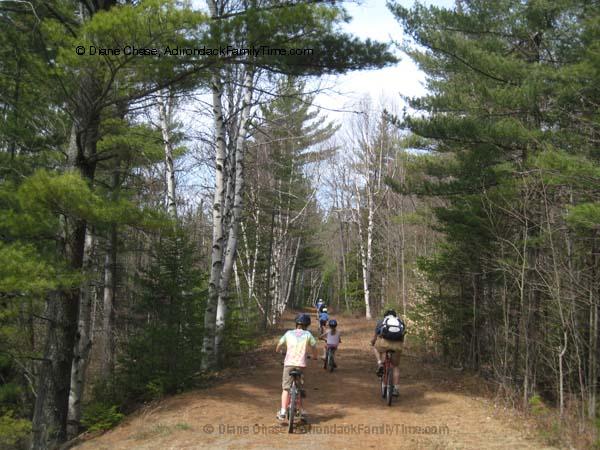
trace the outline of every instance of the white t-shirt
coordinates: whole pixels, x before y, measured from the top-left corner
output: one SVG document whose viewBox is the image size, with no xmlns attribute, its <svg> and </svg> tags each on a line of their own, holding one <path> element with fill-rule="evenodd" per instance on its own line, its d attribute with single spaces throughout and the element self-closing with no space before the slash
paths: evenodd
<svg viewBox="0 0 600 450">
<path fill-rule="evenodd" d="M 336 331 L 336 334 L 332 334 L 330 329 L 329 331 L 328 329 L 327 333 L 327 345 L 338 346 L 340 342 L 340 333 Z"/>
</svg>

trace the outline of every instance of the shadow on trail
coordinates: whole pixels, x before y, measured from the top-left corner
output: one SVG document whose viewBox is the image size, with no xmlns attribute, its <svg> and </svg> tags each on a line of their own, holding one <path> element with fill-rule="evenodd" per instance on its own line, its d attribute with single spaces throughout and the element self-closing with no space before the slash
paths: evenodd
<svg viewBox="0 0 600 450">
<path fill-rule="evenodd" d="M 184 393 L 161 402 L 147 412 L 131 418 L 111 432 L 90 442 L 86 449 L 128 450 L 132 448 L 160 450 L 167 448 L 179 449 L 216 448 L 319 448 L 325 446 L 332 449 L 439 448 L 540 448 L 528 444 L 511 429 L 490 417 L 487 409 L 474 399 L 477 395 L 472 386 L 482 381 L 465 373 L 456 373 L 442 366 L 425 362 L 407 346 L 400 360 L 400 395 L 389 408 L 381 397 L 379 378 L 375 375 L 376 359 L 369 342 L 376 322 L 333 314 L 340 324 L 342 343 L 336 355 L 337 368 L 333 373 L 323 370 L 322 361 L 310 361 L 305 373 L 307 396 L 304 405 L 308 413 L 308 425 L 298 427 L 292 436 L 275 418 L 280 405 L 282 371 L 281 356 L 274 352 L 277 338 L 270 333 L 264 336 L 263 344 L 248 359 L 250 364 L 222 373 L 223 377 L 210 387 Z M 384 424 L 418 429 L 443 426 L 446 434 L 422 434 L 403 431 L 404 436 L 378 435 L 371 432 L 354 432 L 354 426 L 378 427 Z M 278 332 L 279 336 L 293 327 L 293 313 L 286 313 L 284 325 Z M 220 426 L 250 428 L 250 432 L 220 432 Z M 343 432 L 323 436 L 332 425 L 337 429 L 342 425 Z M 324 344 L 320 341 L 318 353 L 322 354 Z M 256 426 L 265 433 L 252 433 Z"/>
</svg>

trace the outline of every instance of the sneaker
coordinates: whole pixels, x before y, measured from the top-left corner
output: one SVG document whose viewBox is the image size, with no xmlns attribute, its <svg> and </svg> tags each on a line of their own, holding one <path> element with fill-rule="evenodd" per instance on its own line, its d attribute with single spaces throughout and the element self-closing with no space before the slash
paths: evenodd
<svg viewBox="0 0 600 450">
<path fill-rule="evenodd" d="M 383 365 L 379 365 L 376 372 L 377 374 L 377 376 L 382 377 L 384 373 L 384 369 Z"/>
<path fill-rule="evenodd" d="M 306 411 L 302 410 L 300 412 L 300 420 L 306 422 L 308 419 L 308 415 Z"/>
<path fill-rule="evenodd" d="M 395 386 L 394 386 L 392 391 L 392 395 L 395 397 L 398 397 L 399 395 L 399 391 L 397 387 Z"/>
<path fill-rule="evenodd" d="M 276 418 L 277 416 L 277 420 L 282 421 L 286 420 L 286 413 L 285 409 L 284 411 L 279 410 L 277 413 Z"/>
</svg>

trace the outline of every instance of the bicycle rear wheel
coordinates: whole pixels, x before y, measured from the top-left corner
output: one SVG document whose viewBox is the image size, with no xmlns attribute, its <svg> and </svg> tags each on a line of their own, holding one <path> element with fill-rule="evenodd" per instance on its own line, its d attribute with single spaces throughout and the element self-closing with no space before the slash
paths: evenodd
<svg viewBox="0 0 600 450">
<path fill-rule="evenodd" d="M 334 368 L 334 361 L 333 352 L 330 348 L 328 351 L 327 360 L 327 362 L 329 369 L 330 372 L 333 372 Z"/>
<path fill-rule="evenodd" d="M 296 383 L 297 382 L 293 381 L 291 386 L 290 393 L 288 412 L 288 433 L 293 433 L 294 425 L 294 421 L 296 413 L 297 390 Z"/>
<path fill-rule="evenodd" d="M 387 390 L 386 395 L 387 405 L 391 407 L 393 395 L 393 369 L 392 367 L 388 367 L 387 372 Z"/>
<path fill-rule="evenodd" d="M 380 377 L 381 387 L 381 394 L 382 398 L 386 398 L 387 387 L 386 385 L 387 375 L 384 371 L 384 374 Z"/>
</svg>

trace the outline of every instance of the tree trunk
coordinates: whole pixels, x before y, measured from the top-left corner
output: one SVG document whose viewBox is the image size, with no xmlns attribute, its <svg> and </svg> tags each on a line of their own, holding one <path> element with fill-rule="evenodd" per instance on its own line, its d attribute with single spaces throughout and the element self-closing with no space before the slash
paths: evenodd
<svg viewBox="0 0 600 450">
<path fill-rule="evenodd" d="M 37 393 L 32 424 L 32 449 L 47 449 L 65 441 L 67 437 L 67 424 L 71 374 L 74 350 L 77 336 L 80 289 L 76 288 L 70 290 L 54 293 L 46 298 L 46 316 L 48 323 L 44 359 L 39 372 Z M 83 179 L 91 184 L 94 180 L 96 145 L 98 139 L 99 115 L 85 109 L 88 105 L 84 103 L 78 115 L 82 120 L 73 125 L 69 150 L 69 165 L 79 171 Z M 61 228 L 58 253 L 63 256 L 73 271 L 80 272 L 82 267 L 85 242 L 86 222 L 61 216 L 60 224 Z M 93 88 L 86 95 L 93 95 Z"/>
<path fill-rule="evenodd" d="M 406 316 L 406 281 L 405 256 L 406 238 L 404 220 L 404 210 L 403 205 L 404 201 L 404 197 L 402 194 L 400 197 L 400 210 L 401 232 L 401 249 L 400 253 L 401 275 L 401 284 L 402 302 L 403 316 Z"/>
<path fill-rule="evenodd" d="M 272 296 L 271 291 L 272 269 L 273 259 L 273 247 L 275 224 L 276 211 L 274 207 L 271 213 L 270 237 L 269 242 L 268 255 L 266 272 L 265 301 L 265 305 L 264 328 L 268 327 L 270 323 L 271 300 Z"/>
<path fill-rule="evenodd" d="M 222 303 L 218 308 L 223 313 L 220 317 L 218 311 L 215 319 L 214 352 L 216 361 L 220 356 L 220 348 L 222 341 L 227 309 L 228 289 L 237 250 L 239 224 L 241 217 L 243 202 L 244 178 L 244 159 L 253 90 L 253 73 L 247 65 L 244 77 L 244 93 L 242 102 L 241 113 L 235 148 L 235 174 L 229 174 L 235 177 L 235 188 L 231 219 L 231 223 L 229 227 L 224 257 L 218 290 L 218 304 Z"/>
<path fill-rule="evenodd" d="M 105 259 L 104 272 L 102 334 L 101 340 L 102 346 L 101 352 L 102 357 L 101 368 L 101 375 L 104 379 L 108 379 L 113 375 L 114 369 L 114 334 L 113 329 L 115 314 L 116 274 L 117 256 L 118 234 L 117 226 L 114 223 L 111 227 Z"/>
<path fill-rule="evenodd" d="M 89 355 L 92 344 L 91 335 L 91 315 L 93 282 L 92 277 L 93 267 L 94 237 L 89 227 L 86 230 L 82 270 L 86 280 L 81 288 L 79 303 L 79 311 L 77 341 L 74 350 L 74 356 L 71 371 L 71 375 L 67 429 L 67 438 L 71 439 L 79 433 L 81 414 L 81 408 L 86 372 L 89 361 Z"/>
<path fill-rule="evenodd" d="M 68 403 L 70 376 L 72 361 L 73 343 L 75 339 L 76 327 L 70 325 L 76 318 L 77 314 L 73 307 L 78 299 L 73 295 L 66 298 L 65 293 L 55 293 L 47 298 L 45 315 L 48 319 L 48 326 L 44 356 L 38 375 L 38 380 L 36 388 L 36 399 L 32 427 L 33 434 L 32 449 L 37 450 L 42 450 L 54 448 L 66 440 L 66 426 L 68 414 Z"/>
<path fill-rule="evenodd" d="M 564 385 L 563 362 L 563 358 L 567 348 L 567 332 L 564 330 L 563 335 L 564 346 L 561 348 L 559 348 L 559 407 L 560 417 L 562 418 L 564 415 Z"/>
<path fill-rule="evenodd" d="M 298 240 L 295 253 L 294 254 L 287 287 L 285 300 L 283 305 L 280 311 L 280 315 L 282 315 L 289 302 L 293 289 L 296 276 L 295 272 L 296 270 L 296 265 L 299 253 L 301 242 L 301 238 L 298 238 Z"/>
<path fill-rule="evenodd" d="M 370 295 L 372 252 L 373 215 L 374 213 L 369 194 L 367 194 L 367 202 L 368 214 L 366 236 L 364 234 L 364 230 L 362 224 L 362 220 L 360 212 L 360 195 L 358 190 L 358 186 L 355 187 L 358 195 L 359 209 L 357 220 L 359 231 L 359 235 L 361 259 L 361 264 L 363 276 L 364 303 L 365 305 L 365 316 L 368 320 L 372 318 L 371 312 Z M 365 246 L 365 238 L 366 240 L 366 249 Z"/>
<path fill-rule="evenodd" d="M 338 212 L 338 216 L 340 228 L 340 242 L 341 246 L 342 274 L 342 286 L 344 294 L 344 302 L 346 310 L 346 314 L 350 312 L 350 306 L 348 301 L 347 292 L 347 278 L 346 255 L 346 246 L 344 234 L 344 228 L 340 212 Z"/>
<path fill-rule="evenodd" d="M 598 376 L 597 367 L 598 362 L 597 358 L 598 346 L 598 297 L 600 294 L 600 286 L 598 266 L 600 258 L 599 257 L 600 251 L 598 248 L 598 239 L 596 231 L 592 238 L 591 261 L 592 268 L 591 285 L 589 288 L 589 295 L 590 305 L 589 318 L 590 326 L 588 370 L 589 370 L 588 382 L 589 386 L 588 405 L 588 418 L 593 419 L 596 417 L 597 390 L 597 380 Z"/>
<path fill-rule="evenodd" d="M 217 363 L 215 349 L 216 321 L 220 281 L 223 263 L 223 213 L 222 209 L 225 192 L 225 156 L 226 151 L 225 132 L 222 102 L 222 83 L 219 72 L 213 76 L 212 84 L 213 112 L 215 124 L 216 152 L 215 163 L 215 190 L 213 200 L 213 231 L 211 261 L 211 270 L 209 282 L 208 296 L 204 319 L 204 333 L 202 351 L 203 355 L 202 366 L 204 370 L 215 368 Z"/>
<path fill-rule="evenodd" d="M 173 218 L 177 217 L 176 197 L 175 176 L 173 158 L 173 146 L 171 140 L 171 132 L 170 127 L 172 122 L 173 96 L 167 92 L 160 96 L 158 103 L 160 126 L 163 140 L 165 155 L 165 175 L 167 190 L 166 196 L 168 213 Z"/>
</svg>

